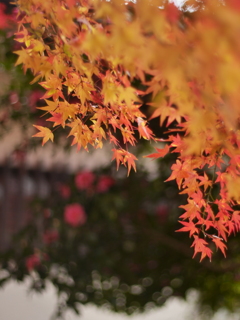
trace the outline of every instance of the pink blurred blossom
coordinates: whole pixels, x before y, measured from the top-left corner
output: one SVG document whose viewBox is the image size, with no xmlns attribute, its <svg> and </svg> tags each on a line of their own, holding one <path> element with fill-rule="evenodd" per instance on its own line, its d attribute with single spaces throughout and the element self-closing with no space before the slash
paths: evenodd
<svg viewBox="0 0 240 320">
<path fill-rule="evenodd" d="M 11 104 L 15 104 L 18 103 L 19 99 L 19 96 L 17 92 L 11 92 L 9 95 L 9 99 Z"/>
<path fill-rule="evenodd" d="M 0 3 L 0 29 L 2 29 L 7 28 L 9 24 L 8 17 L 5 13 L 5 10 L 6 6 L 4 4 Z"/>
<path fill-rule="evenodd" d="M 65 222 L 69 224 L 74 227 L 76 227 L 82 225 L 86 222 L 86 214 L 84 209 L 81 205 L 77 203 L 73 203 L 73 204 L 68 205 L 65 207 L 64 214 L 64 218 Z"/>
<path fill-rule="evenodd" d="M 85 190 L 90 189 L 93 185 L 94 179 L 95 181 L 95 176 L 92 172 L 86 171 L 82 172 L 80 172 L 76 175 L 75 180 L 76 187 L 80 190 Z"/>
<path fill-rule="evenodd" d="M 57 231 L 55 230 L 47 230 L 43 236 L 43 240 L 45 244 L 50 244 L 58 240 L 59 239 L 59 235 Z"/>
<path fill-rule="evenodd" d="M 70 187 L 68 185 L 62 184 L 59 186 L 59 190 L 61 195 L 64 199 L 68 199 L 70 197 L 71 193 Z"/>
<path fill-rule="evenodd" d="M 25 263 L 28 270 L 29 271 L 33 270 L 36 266 L 40 265 L 40 259 L 38 255 L 36 254 L 34 254 L 26 258 L 26 263 Z"/>
<path fill-rule="evenodd" d="M 115 180 L 111 177 L 106 175 L 102 175 L 102 177 L 101 175 L 97 184 L 96 190 L 98 191 L 96 192 L 102 193 L 107 192 L 111 186 L 113 186 L 115 184 Z"/>
</svg>

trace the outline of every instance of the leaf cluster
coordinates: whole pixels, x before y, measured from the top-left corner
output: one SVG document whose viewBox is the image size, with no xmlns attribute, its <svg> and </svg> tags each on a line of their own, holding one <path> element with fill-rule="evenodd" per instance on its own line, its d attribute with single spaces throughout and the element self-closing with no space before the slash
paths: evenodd
<svg viewBox="0 0 240 320">
<path fill-rule="evenodd" d="M 208 246 L 213 244 L 225 254 L 227 237 L 231 234 L 239 231 L 239 156 L 240 138 L 239 121 L 239 105 L 240 101 L 239 86 L 239 62 L 240 47 L 238 37 L 240 8 L 237 1 L 232 0 L 224 4 L 216 0 L 210 1 L 191 1 L 191 5 L 197 4 L 198 10 L 191 13 L 185 10 L 180 11 L 171 3 L 162 0 L 128 2 L 116 0 L 108 1 L 88 0 L 54 0 L 48 1 L 30 0 L 19 0 L 18 3 L 21 14 L 18 22 L 19 30 L 16 34 L 16 40 L 22 44 L 21 50 L 16 51 L 18 58 L 16 65 L 22 64 L 25 71 L 30 69 L 35 77 L 33 82 L 41 81 L 41 86 L 46 90 L 43 97 L 47 105 L 41 108 L 49 115 L 55 131 L 59 127 L 71 129 L 68 135 L 73 138 L 72 145 L 88 150 L 89 144 L 95 148 L 101 148 L 105 139 L 113 143 L 113 155 L 118 167 L 122 164 L 128 168 L 128 175 L 131 169 L 136 169 L 135 162 L 136 158 L 127 148 L 136 144 L 141 137 L 147 140 L 158 141 L 150 128 L 140 108 L 145 97 L 150 96 L 148 103 L 148 118 L 160 118 L 160 126 L 176 124 L 175 131 L 170 127 L 169 138 L 164 141 L 169 145 L 149 157 L 156 158 L 169 151 L 177 154 L 177 161 L 172 167 L 172 173 L 169 180 L 176 180 L 180 191 L 188 196 L 187 205 L 183 206 L 185 212 L 180 218 L 184 226 L 180 231 L 189 231 L 194 240 L 195 254 L 200 253 L 201 259 L 212 256 L 212 249 Z M 35 135 L 43 138 L 43 144 L 54 137 L 50 130 L 39 127 L 40 132 Z M 133 84 L 140 81 L 142 90 L 138 90 Z M 134 134 L 138 132 L 139 138 Z"/>
</svg>

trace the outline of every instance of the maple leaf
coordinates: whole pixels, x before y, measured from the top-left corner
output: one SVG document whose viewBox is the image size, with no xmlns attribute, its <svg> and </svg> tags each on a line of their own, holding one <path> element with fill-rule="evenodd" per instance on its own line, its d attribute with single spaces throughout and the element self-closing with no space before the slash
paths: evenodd
<svg viewBox="0 0 240 320">
<path fill-rule="evenodd" d="M 24 70 L 26 70 L 29 66 L 29 61 L 30 61 L 29 57 L 29 53 L 27 49 L 20 49 L 22 50 L 15 51 L 13 52 L 19 56 L 15 64 L 15 66 L 20 65 L 18 64 L 23 64 L 25 65 Z"/>
<path fill-rule="evenodd" d="M 65 122 L 68 118 L 75 118 L 75 115 L 78 111 L 78 105 L 76 104 L 70 104 L 66 101 L 62 101 L 64 102 L 59 102 L 58 112 L 61 113 L 62 113 L 62 117 Z"/>
<path fill-rule="evenodd" d="M 116 131 L 117 127 L 119 130 L 120 126 L 119 122 L 116 117 L 112 117 L 109 121 L 109 122 L 112 126 L 115 133 Z"/>
<path fill-rule="evenodd" d="M 192 221 L 188 222 L 180 221 L 179 222 L 185 226 L 180 229 L 176 230 L 176 232 L 190 232 L 190 236 L 189 234 L 190 238 L 194 233 L 199 233 L 199 230 Z"/>
<path fill-rule="evenodd" d="M 214 235 L 212 241 L 215 243 L 216 247 L 220 249 L 222 252 L 225 258 L 226 258 L 226 254 L 225 250 L 228 248 L 226 246 L 219 237 L 216 237 Z"/>
<path fill-rule="evenodd" d="M 169 138 L 169 141 L 172 141 L 171 145 L 170 146 L 170 147 L 174 147 L 175 148 L 174 152 L 181 152 L 183 148 L 184 144 L 182 139 L 178 133 L 176 136 L 172 136 L 172 134 Z"/>
<path fill-rule="evenodd" d="M 210 227 L 214 227 L 213 221 L 209 220 L 208 216 L 206 219 L 202 218 L 199 214 L 198 218 L 199 220 L 196 224 L 201 226 L 204 230 L 204 232 L 208 230 Z"/>
<path fill-rule="evenodd" d="M 226 184 L 227 179 L 226 178 L 226 173 L 221 173 L 223 172 L 219 171 L 217 173 L 216 171 L 217 179 L 215 181 L 216 183 L 219 182 L 222 189 L 223 188 L 224 188 Z"/>
<path fill-rule="evenodd" d="M 178 20 L 180 13 L 177 7 L 172 3 L 168 3 L 166 6 L 166 16 L 168 20 L 170 23 L 174 23 Z"/>
<path fill-rule="evenodd" d="M 119 169 L 119 165 L 122 164 L 128 168 L 128 174 L 129 176 L 130 171 L 133 167 L 134 171 L 136 171 L 136 164 L 135 162 L 137 159 L 133 154 L 123 149 L 112 149 L 113 153 L 112 161 L 114 159 L 115 159 L 117 163 L 117 170 Z"/>
<path fill-rule="evenodd" d="M 239 228 L 237 228 L 237 227 L 232 221 L 228 221 L 227 228 L 228 226 L 228 230 L 229 236 L 232 232 L 233 233 L 235 234 L 236 230 L 237 232 Z"/>
<path fill-rule="evenodd" d="M 45 101 L 47 104 L 48 105 L 43 107 L 39 107 L 37 108 L 51 113 L 57 111 L 58 109 L 59 101 L 53 101 L 45 99 Z"/>
<path fill-rule="evenodd" d="M 234 226 L 237 232 L 238 231 L 240 230 L 240 211 L 234 211 L 232 214 L 231 220 L 234 225 Z"/>
<path fill-rule="evenodd" d="M 221 236 L 226 242 L 227 240 L 227 234 L 228 232 L 225 225 L 225 221 L 219 220 L 214 222 L 214 227 L 218 232 L 219 236 Z"/>
<path fill-rule="evenodd" d="M 179 124 L 181 121 L 181 115 L 180 115 L 178 110 L 177 110 L 173 107 L 169 106 L 165 101 L 165 103 L 161 102 L 162 105 L 159 108 L 159 103 L 157 102 L 153 102 L 155 103 L 149 103 L 147 104 L 156 108 L 150 118 L 151 119 L 155 118 L 160 116 L 160 125 L 162 126 L 165 120 L 167 119 L 166 127 L 167 126 L 168 128 L 172 122 L 177 121 Z"/>
<path fill-rule="evenodd" d="M 199 206 L 196 203 L 196 202 L 191 199 L 188 199 L 188 204 L 184 205 L 181 205 L 180 208 L 183 208 L 186 212 L 179 217 L 183 219 L 188 219 L 193 220 L 198 214 L 198 213 L 200 210 Z"/>
<path fill-rule="evenodd" d="M 189 172 L 188 172 L 184 170 L 183 169 L 181 161 L 177 159 L 175 164 L 172 165 L 171 170 L 172 168 L 172 173 L 168 179 L 164 181 L 167 181 L 176 180 L 177 183 L 180 190 L 182 183 L 183 179 L 189 177 Z"/>
<path fill-rule="evenodd" d="M 211 261 L 212 254 L 212 250 L 206 246 L 209 244 L 203 239 L 198 237 L 199 236 L 194 235 L 194 241 L 191 247 L 194 247 L 194 253 L 193 257 L 195 257 L 196 254 L 199 253 L 201 254 L 200 262 L 207 256 Z"/>
<path fill-rule="evenodd" d="M 136 139 L 133 135 L 133 132 L 125 128 L 121 128 L 121 133 L 123 137 L 124 144 L 126 144 L 128 142 L 133 146 L 135 145 Z"/>
<path fill-rule="evenodd" d="M 117 171 L 119 168 L 119 166 L 122 162 L 123 164 L 124 156 L 124 150 L 120 149 L 112 149 L 113 153 L 112 161 L 113 160 L 115 159 L 117 163 Z"/>
<path fill-rule="evenodd" d="M 154 149 L 158 152 L 145 156 L 144 157 L 156 159 L 162 157 L 163 157 L 167 154 L 169 153 L 169 149 L 170 149 L 169 145 L 166 144 L 164 147 L 165 148 L 160 149 L 162 148 L 156 148 Z"/>
<path fill-rule="evenodd" d="M 32 136 L 35 137 L 43 137 L 42 143 L 42 147 L 48 140 L 51 140 L 53 142 L 54 137 L 52 131 L 48 128 L 40 126 L 34 125 L 34 127 L 35 127 L 41 132 L 39 132 Z"/>
<path fill-rule="evenodd" d="M 125 155 L 124 163 L 125 162 L 127 163 L 128 171 L 128 177 L 131 169 L 132 167 L 136 173 L 136 164 L 135 162 L 137 159 L 132 153 L 128 152 Z"/>
<path fill-rule="evenodd" d="M 64 129 L 65 125 L 65 121 L 63 119 L 63 115 L 60 113 L 51 113 L 52 115 L 52 117 L 48 118 L 47 121 L 49 121 L 54 122 L 53 127 L 58 126 L 56 125 L 61 125 Z"/>
<path fill-rule="evenodd" d="M 200 175 L 198 179 L 202 182 L 200 182 L 199 186 L 203 185 L 204 187 L 204 191 L 206 191 L 208 187 L 212 186 L 212 181 L 208 179 L 208 177 L 204 171 L 204 175 L 202 178 Z"/>
<path fill-rule="evenodd" d="M 140 138 L 142 137 L 147 140 L 149 140 L 153 137 L 153 133 L 146 125 L 146 121 L 145 121 L 140 117 L 137 118 L 138 125 L 138 129 L 140 137 Z"/>
<path fill-rule="evenodd" d="M 109 138 L 109 141 L 115 144 L 115 145 L 119 145 L 119 141 L 109 130 L 108 134 Z"/>
</svg>

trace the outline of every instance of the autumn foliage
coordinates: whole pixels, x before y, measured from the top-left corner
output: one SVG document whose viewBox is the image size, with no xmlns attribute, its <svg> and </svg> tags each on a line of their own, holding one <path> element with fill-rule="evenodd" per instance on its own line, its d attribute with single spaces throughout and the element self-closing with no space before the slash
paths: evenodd
<svg viewBox="0 0 240 320">
<path fill-rule="evenodd" d="M 172 173 L 168 180 L 176 180 L 180 191 L 187 196 L 187 204 L 181 206 L 184 211 L 180 217 L 181 231 L 188 232 L 193 239 L 194 256 L 201 253 L 201 260 L 207 256 L 211 259 L 214 247 L 220 249 L 225 256 L 227 236 L 240 230 L 240 212 L 238 207 L 240 199 L 240 144 L 239 115 L 240 93 L 239 89 L 240 77 L 240 55 L 239 28 L 240 8 L 238 0 L 216 1 L 187 1 L 181 11 L 170 2 L 158 0 L 146 0 L 131 2 L 116 0 L 107 1 L 95 0 L 18 0 L 19 12 L 18 31 L 15 38 L 23 46 L 16 53 L 18 57 L 16 64 L 23 64 L 24 70 L 30 69 L 34 76 L 33 82 L 39 82 L 46 91 L 44 95 L 46 106 L 41 108 L 48 117 L 46 127 L 34 126 L 40 131 L 34 135 L 43 138 L 43 144 L 54 139 L 54 131 L 62 126 L 72 139 L 72 145 L 88 150 L 89 144 L 95 148 L 101 148 L 105 139 L 113 145 L 112 151 L 118 167 L 122 165 L 127 166 L 128 172 L 132 169 L 136 170 L 136 156 L 130 152 L 140 138 L 166 144 L 157 147 L 155 152 L 147 157 L 154 159 L 172 153 L 176 154 L 177 161 L 171 167 Z M 154 135 L 148 124 L 148 120 L 159 117 L 159 125 L 168 127 L 169 138 L 164 140 Z M 147 112 L 143 113 L 141 107 L 143 103 L 148 106 Z"/>
</svg>

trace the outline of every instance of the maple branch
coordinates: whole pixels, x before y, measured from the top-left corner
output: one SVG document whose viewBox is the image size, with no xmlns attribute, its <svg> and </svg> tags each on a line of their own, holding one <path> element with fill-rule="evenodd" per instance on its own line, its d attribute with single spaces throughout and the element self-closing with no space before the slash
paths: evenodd
<svg viewBox="0 0 240 320">
<path fill-rule="evenodd" d="M 147 235 L 156 239 L 162 244 L 179 253 L 179 252 L 188 258 L 192 258 L 193 254 L 192 249 L 189 248 L 189 246 L 178 240 L 170 236 L 165 234 L 160 231 L 155 231 L 144 228 L 140 231 L 147 234 Z M 228 270 L 232 270 L 228 265 L 224 266 L 222 263 L 221 265 L 212 263 L 213 262 L 206 261 L 202 261 L 201 264 L 202 265 L 208 269 L 212 271 L 221 273 L 226 271 Z M 198 263 L 197 260 L 196 263 Z M 237 263 L 236 266 L 237 268 Z M 240 265 L 239 263 L 238 266 Z"/>
<path fill-rule="evenodd" d="M 212 182 L 206 195 L 207 196 L 206 201 L 206 205 L 202 213 L 203 216 L 206 216 L 206 208 L 209 203 L 210 205 L 210 198 L 211 196 L 213 202 L 214 200 L 214 199 L 212 195 L 212 192 L 215 178 L 217 166 L 217 162 L 220 155 L 220 154 L 218 151 L 216 154 L 214 168 L 213 167 L 213 172 L 211 182 Z M 213 236 L 207 233 L 206 233 L 205 229 L 205 225 L 203 223 L 201 226 L 201 230 L 205 238 L 207 236 L 211 238 L 213 237 Z"/>
<path fill-rule="evenodd" d="M 212 192 L 213 187 L 216 173 L 217 167 L 217 162 L 219 158 L 220 154 L 220 152 L 217 152 L 216 155 L 216 159 L 215 164 L 213 170 L 212 181 L 211 179 L 212 183 L 210 187 L 209 188 L 209 192 L 208 190 L 207 196 L 206 203 L 209 204 L 210 196 L 214 202 L 214 199 L 211 192 Z"/>
</svg>

